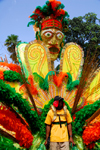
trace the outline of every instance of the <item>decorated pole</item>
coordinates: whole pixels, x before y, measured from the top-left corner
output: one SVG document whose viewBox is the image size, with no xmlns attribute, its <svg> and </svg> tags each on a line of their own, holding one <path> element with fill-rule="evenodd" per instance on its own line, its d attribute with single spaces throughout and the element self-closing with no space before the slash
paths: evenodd
<svg viewBox="0 0 100 150">
<path fill-rule="evenodd" d="M 24 83 L 28 94 L 34 108 L 37 113 L 39 114 L 37 108 L 35 104 L 35 102 L 29 88 L 27 84 L 26 77 L 25 79 L 25 74 L 23 70 L 23 69 L 22 67 L 20 72 L 19 67 L 18 69 L 20 74 L 23 82 Z M 16 58 L 17 58 L 17 57 L 16 56 Z"/>
<path fill-rule="evenodd" d="M 86 123 L 87 125 L 93 120 L 100 114 L 100 108 L 87 120 Z"/>
<path fill-rule="evenodd" d="M 38 113 L 38 111 L 34 100 L 29 88 L 26 82 L 24 73 L 20 72 L 21 76 L 22 79 L 24 83 L 27 90 L 27 92 L 31 101 L 34 108 L 37 113 Z"/>
</svg>

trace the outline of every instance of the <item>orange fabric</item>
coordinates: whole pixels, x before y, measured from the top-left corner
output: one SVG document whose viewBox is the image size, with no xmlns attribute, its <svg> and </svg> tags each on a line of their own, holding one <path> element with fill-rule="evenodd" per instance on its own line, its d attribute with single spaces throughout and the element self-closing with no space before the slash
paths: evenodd
<svg viewBox="0 0 100 150">
<path fill-rule="evenodd" d="M 32 95 L 36 95 L 38 92 L 34 85 L 33 78 L 33 76 L 31 74 L 28 78 L 28 82 L 31 84 L 27 84 L 28 87 Z M 23 92 L 26 88 L 25 89 L 25 84 L 23 84 L 19 89 L 20 92 L 22 90 Z"/>
<path fill-rule="evenodd" d="M 38 93 L 37 89 L 35 88 L 33 80 L 33 76 L 31 74 L 28 78 L 29 83 L 30 83 L 29 87 L 32 94 L 35 95 Z"/>
<path fill-rule="evenodd" d="M 7 66 L 10 70 L 18 72 L 21 72 L 21 70 L 20 66 L 19 66 L 15 64 L 10 63 L 10 64 L 4 62 L 0 62 L 0 66 Z"/>
<path fill-rule="evenodd" d="M 57 77 L 56 73 L 53 77 L 53 80 L 56 86 L 59 87 L 60 87 L 65 76 L 66 77 L 68 78 L 68 77 L 67 73 L 62 72 L 61 71 Z"/>
<path fill-rule="evenodd" d="M 85 131 L 84 129 L 82 137 L 84 142 L 87 146 L 90 146 L 87 148 L 92 147 L 89 149 L 93 149 L 94 145 L 91 145 L 91 143 L 93 143 L 99 140 L 100 138 L 100 122 L 97 122 L 92 125 L 85 127 Z"/>
</svg>

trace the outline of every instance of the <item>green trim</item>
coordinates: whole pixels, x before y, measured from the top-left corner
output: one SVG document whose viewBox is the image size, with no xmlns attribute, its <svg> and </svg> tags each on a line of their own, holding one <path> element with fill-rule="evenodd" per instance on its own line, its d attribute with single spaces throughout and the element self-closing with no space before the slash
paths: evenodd
<svg viewBox="0 0 100 150">
<path fill-rule="evenodd" d="M 23 43 L 29 44 L 26 42 L 19 42 L 16 46 L 17 49 L 20 44 L 25 44 Z"/>
<path fill-rule="evenodd" d="M 22 98 L 22 95 L 18 93 L 16 93 L 15 89 L 10 87 L 10 85 L 9 84 L 5 84 L 5 82 L 1 80 L 0 81 L 0 101 L 5 103 L 9 105 L 9 106 L 12 105 L 18 108 L 19 113 L 21 113 L 24 118 L 25 118 L 29 125 L 33 133 L 35 133 L 40 130 L 40 118 L 39 118 L 37 113 L 36 111 L 32 111 L 29 103 L 26 99 Z"/>
</svg>

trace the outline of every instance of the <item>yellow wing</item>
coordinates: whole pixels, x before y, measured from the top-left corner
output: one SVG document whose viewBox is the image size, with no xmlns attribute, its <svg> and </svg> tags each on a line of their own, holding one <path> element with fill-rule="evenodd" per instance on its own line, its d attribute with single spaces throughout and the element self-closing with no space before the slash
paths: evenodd
<svg viewBox="0 0 100 150">
<path fill-rule="evenodd" d="M 18 60 L 20 64 L 21 68 L 23 68 L 23 69 L 25 73 L 25 74 L 27 78 L 29 74 L 28 73 L 27 68 L 25 62 L 24 54 L 25 48 L 28 43 L 20 43 L 16 48 L 16 52 Z"/>
<path fill-rule="evenodd" d="M 50 56 L 48 48 L 47 49 L 41 41 L 34 40 L 36 41 L 33 41 L 28 44 L 27 45 L 24 52 L 25 62 L 27 69 L 30 75 L 31 74 L 35 72 L 36 72 L 44 78 L 45 78 L 45 77 L 50 70 L 51 72 L 51 63 Z"/>
<path fill-rule="evenodd" d="M 88 88 L 84 91 L 83 95 L 85 98 L 87 102 L 88 103 L 92 104 L 93 103 L 97 100 L 100 99 L 100 68 L 98 68 L 98 69 L 94 74 L 93 80 L 92 81 L 89 87 L 86 87 Z"/>
<path fill-rule="evenodd" d="M 83 63 L 83 58 L 84 54 L 82 48 L 78 45 L 75 43 L 71 43 L 73 42 L 66 44 L 63 49 L 61 54 L 60 69 L 61 72 L 69 72 L 72 76 L 73 82 L 74 80 L 75 82 L 76 78 L 77 80 L 80 74 Z"/>
</svg>

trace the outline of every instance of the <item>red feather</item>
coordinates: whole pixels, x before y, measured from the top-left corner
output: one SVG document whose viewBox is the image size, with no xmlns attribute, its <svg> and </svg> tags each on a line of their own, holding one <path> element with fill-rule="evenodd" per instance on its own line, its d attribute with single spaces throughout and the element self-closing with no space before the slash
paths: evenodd
<svg viewBox="0 0 100 150">
<path fill-rule="evenodd" d="M 56 11 L 56 8 L 62 3 L 59 1 L 53 0 L 49 0 L 53 11 Z"/>
</svg>

